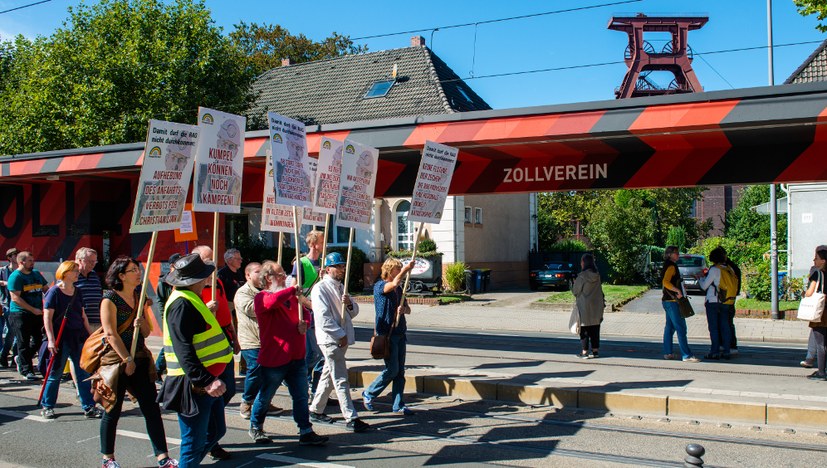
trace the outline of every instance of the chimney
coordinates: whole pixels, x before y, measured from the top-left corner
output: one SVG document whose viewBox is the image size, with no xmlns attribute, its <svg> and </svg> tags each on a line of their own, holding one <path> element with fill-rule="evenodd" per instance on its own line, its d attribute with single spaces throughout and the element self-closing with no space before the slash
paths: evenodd
<svg viewBox="0 0 827 468">
<path fill-rule="evenodd" d="M 292 64 L 292 62 L 290 58 L 282 58 L 281 61 L 281 66 L 288 66 Z"/>
<path fill-rule="evenodd" d="M 425 45 L 425 40 L 422 36 L 416 35 L 418 36 L 412 36 L 410 42 L 410 47 L 424 47 Z"/>
</svg>

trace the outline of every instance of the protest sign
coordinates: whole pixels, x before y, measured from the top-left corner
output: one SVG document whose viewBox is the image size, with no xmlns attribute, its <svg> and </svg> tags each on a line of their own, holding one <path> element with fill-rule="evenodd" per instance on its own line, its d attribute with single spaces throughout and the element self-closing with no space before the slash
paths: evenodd
<svg viewBox="0 0 827 468">
<path fill-rule="evenodd" d="M 326 218 L 325 213 L 317 211 L 314 206 L 312 207 L 307 207 L 303 208 L 302 224 L 312 226 L 321 226 L 325 224 Z M 318 179 L 318 161 L 311 158 L 309 160 L 309 166 L 311 174 L 312 186 L 315 187 Z M 311 190 L 311 203 L 314 202 L 315 191 Z"/>
<path fill-rule="evenodd" d="M 321 142 L 318 161 L 318 167 L 315 186 L 314 211 L 331 215 L 336 214 L 337 202 L 339 194 L 340 179 L 342 162 L 343 147 L 344 143 L 340 141 L 325 137 L 323 137 Z"/>
<path fill-rule="evenodd" d="M 195 181 L 193 185 L 193 211 L 203 212 L 240 213 L 243 166 L 244 130 L 246 125 L 246 118 L 216 110 L 200 107 L 198 119 L 200 133 L 197 146 L 195 168 Z"/>
<path fill-rule="evenodd" d="M 264 187 L 261 214 L 261 224 L 260 229 L 264 231 L 288 233 L 292 233 L 294 229 L 293 207 L 286 205 L 276 203 L 276 198 L 274 190 L 273 165 L 271 154 L 269 152 L 266 156 L 266 166 L 267 170 L 264 179 Z"/>
<path fill-rule="evenodd" d="M 299 207 L 312 207 L 312 185 L 304 124 L 298 121 L 284 117 L 272 112 L 268 112 L 268 120 L 270 135 L 270 144 L 274 167 L 274 183 L 276 198 L 276 203 Z"/>
<path fill-rule="evenodd" d="M 150 232 L 164 230 L 171 230 L 179 227 L 193 169 L 195 148 L 198 139 L 199 129 L 195 126 L 155 120 L 150 120 L 140 177 L 138 182 L 130 233 Z"/>
<path fill-rule="evenodd" d="M 348 227 L 356 229 L 370 229 L 370 222 L 372 211 L 379 152 L 378 150 L 349 140 L 345 140 L 339 194 L 339 201 L 336 213 L 337 218 L 336 223 L 338 227 Z"/>
<path fill-rule="evenodd" d="M 458 155 L 458 149 L 430 141 L 426 141 L 422 152 L 422 156 L 411 202 L 411 206 L 408 215 L 408 220 L 439 224 L 441 218 Z"/>
<path fill-rule="evenodd" d="M 175 242 L 197 241 L 198 237 L 196 222 L 192 209 L 192 204 L 187 203 L 182 213 L 180 227 L 174 230 L 174 238 Z"/>
</svg>

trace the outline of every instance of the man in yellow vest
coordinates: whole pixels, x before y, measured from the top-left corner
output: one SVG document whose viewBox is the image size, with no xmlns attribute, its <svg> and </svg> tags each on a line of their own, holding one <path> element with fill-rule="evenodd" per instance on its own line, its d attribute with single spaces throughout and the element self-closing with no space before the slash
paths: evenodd
<svg viewBox="0 0 827 468">
<path fill-rule="evenodd" d="M 158 400 L 165 409 L 178 412 L 181 437 L 179 463 L 181 467 L 199 466 L 204 457 L 226 432 L 223 395 L 228 387 L 219 377 L 228 365 L 232 365 L 233 350 L 216 318 L 201 298 L 201 292 L 215 268 L 202 260 L 198 254 L 191 254 L 176 261 L 173 270 L 166 276 L 166 282 L 175 288 L 166 303 L 163 324 L 163 343 L 167 364 L 167 376 L 160 390 Z"/>
</svg>

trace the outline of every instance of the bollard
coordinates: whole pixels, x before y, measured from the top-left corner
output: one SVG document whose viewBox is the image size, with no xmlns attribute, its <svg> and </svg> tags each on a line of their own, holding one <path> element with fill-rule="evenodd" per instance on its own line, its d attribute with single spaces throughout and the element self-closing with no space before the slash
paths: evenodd
<svg viewBox="0 0 827 468">
<path fill-rule="evenodd" d="M 686 447 L 686 451 L 688 455 L 684 460 L 685 462 L 684 466 L 687 468 L 703 467 L 703 461 L 701 457 L 706 453 L 704 447 L 698 444 L 688 444 Z"/>
</svg>

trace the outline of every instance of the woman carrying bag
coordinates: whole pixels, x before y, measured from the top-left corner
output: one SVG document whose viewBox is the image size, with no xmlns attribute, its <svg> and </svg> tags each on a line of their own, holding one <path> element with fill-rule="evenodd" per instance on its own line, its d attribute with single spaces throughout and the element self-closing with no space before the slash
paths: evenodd
<svg viewBox="0 0 827 468">
<path fill-rule="evenodd" d="M 155 370 L 151 355 L 144 343 L 144 337 L 150 334 L 150 323 L 142 318 L 137 318 L 136 310 L 139 299 L 137 291 L 142 279 L 139 263 L 134 259 L 126 256 L 121 256 L 113 261 L 106 275 L 106 283 L 110 289 L 104 292 L 101 304 L 101 320 L 106 339 L 111 348 L 101 359 L 101 364 L 98 374 L 103 376 L 112 391 L 111 399 L 104 404 L 106 411 L 102 419 L 100 431 L 102 462 L 103 468 L 121 468 L 114 457 L 115 437 L 126 390 L 136 397 L 146 423 L 147 432 L 160 467 L 178 467 L 177 461 L 168 457 L 165 434 L 159 406 L 156 401 Z M 139 329 L 136 353 L 133 359 L 130 353 L 135 326 Z M 127 322 L 131 322 L 130 327 L 122 327 Z"/>
<path fill-rule="evenodd" d="M 663 339 L 663 358 L 669 360 L 676 358 L 672 353 L 672 344 L 673 336 L 677 332 L 682 361 L 696 363 L 701 361 L 693 355 L 688 343 L 687 334 L 687 328 L 685 318 L 681 315 L 678 300 L 684 296 L 682 281 L 677 264 L 679 256 L 679 249 L 675 246 L 669 246 L 665 248 L 664 262 L 661 280 L 663 290 L 662 303 L 666 316 Z"/>
<path fill-rule="evenodd" d="M 581 271 L 577 276 L 572 288 L 572 293 L 576 299 L 575 305 L 579 318 L 581 347 L 582 351 L 579 356 L 584 359 L 591 359 L 599 357 L 600 324 L 602 323 L 605 303 L 600 277 L 596 267 L 593 255 L 589 254 L 584 254 L 581 259 Z"/>
<path fill-rule="evenodd" d="M 77 392 L 86 418 L 91 419 L 101 418 L 102 413 L 93 400 L 88 373 L 79 366 L 81 350 L 86 339 L 92 331 L 83 307 L 81 291 L 74 286 L 78 276 L 79 266 L 73 261 L 63 261 L 54 274 L 58 283 L 50 288 L 45 296 L 43 317 L 48 349 L 51 354 L 50 370 L 43 391 L 41 416 L 46 419 L 56 418 L 54 410 L 64 367 L 68 358 L 71 360 L 77 380 Z M 62 333 L 57 333 L 62 325 Z M 60 340 L 55 339 L 59 334 Z"/>
<path fill-rule="evenodd" d="M 809 326 L 812 330 L 815 339 L 816 351 L 817 370 L 807 377 L 809 380 L 816 380 L 827 381 L 827 373 L 824 372 L 827 365 L 827 347 L 825 343 L 827 335 L 827 313 L 822 312 L 821 319 L 816 322 L 809 322 Z M 827 251 L 823 250 L 816 250 L 814 260 L 815 271 L 810 275 L 808 288 L 805 293 L 805 297 L 810 297 L 817 292 L 825 293 L 825 272 L 827 272 Z"/>
</svg>

